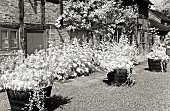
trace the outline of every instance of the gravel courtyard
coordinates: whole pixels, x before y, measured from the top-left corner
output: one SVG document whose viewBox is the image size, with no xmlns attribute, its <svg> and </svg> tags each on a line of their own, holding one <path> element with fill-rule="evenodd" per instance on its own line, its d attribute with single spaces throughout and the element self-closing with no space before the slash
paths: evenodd
<svg viewBox="0 0 170 111">
<path fill-rule="evenodd" d="M 115 87 L 117 86 L 110 86 L 104 82 L 102 81 L 106 80 L 106 74 L 102 73 L 97 73 L 87 77 L 82 77 L 67 81 L 68 82 L 55 82 L 53 87 L 50 101 L 49 106 L 50 111 L 170 111 L 170 63 L 169 63 L 167 72 L 152 72 L 147 69 L 148 67 L 147 62 L 145 62 L 135 67 L 134 72 L 135 70 L 135 75 L 132 76 L 136 80 L 136 84 L 131 87 L 125 86 Z M 7 96 L 5 92 L 1 92 L 3 93 L 0 93 L 0 111 L 10 111 L 10 107 L 8 101 Z"/>
</svg>

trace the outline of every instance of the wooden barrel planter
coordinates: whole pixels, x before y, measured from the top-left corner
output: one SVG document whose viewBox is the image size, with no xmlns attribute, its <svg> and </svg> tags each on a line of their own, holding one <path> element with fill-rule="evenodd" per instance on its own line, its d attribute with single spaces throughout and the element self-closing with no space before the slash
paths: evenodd
<svg viewBox="0 0 170 111">
<path fill-rule="evenodd" d="M 165 71 L 166 73 L 167 63 L 164 59 L 163 61 L 160 59 L 157 60 L 151 59 L 148 58 L 148 62 L 149 70 L 152 71 Z M 163 68 L 163 69 L 162 70 L 162 68 Z"/>
<path fill-rule="evenodd" d="M 169 57 L 170 55 L 170 47 L 167 47 L 166 49 L 166 53 Z"/>
<path fill-rule="evenodd" d="M 114 70 L 108 73 L 107 75 L 108 81 L 114 84 L 119 85 L 120 85 L 126 82 L 127 80 L 128 75 L 127 70 L 128 69 L 114 69 Z"/>
<path fill-rule="evenodd" d="M 9 102 L 10 103 L 11 111 L 23 111 L 23 109 L 25 106 L 25 105 L 29 103 L 30 92 L 33 93 L 33 91 L 19 91 L 15 90 L 7 89 L 7 93 Z M 45 92 L 45 96 L 48 98 L 45 98 L 45 106 L 46 108 L 49 101 L 49 98 L 47 97 L 50 97 L 52 88 L 52 86 L 50 86 L 43 89 Z M 33 110 L 31 111 L 37 111 L 40 110 L 36 107 L 33 107 Z M 28 109 L 24 109 L 24 111 L 28 111 Z"/>
</svg>

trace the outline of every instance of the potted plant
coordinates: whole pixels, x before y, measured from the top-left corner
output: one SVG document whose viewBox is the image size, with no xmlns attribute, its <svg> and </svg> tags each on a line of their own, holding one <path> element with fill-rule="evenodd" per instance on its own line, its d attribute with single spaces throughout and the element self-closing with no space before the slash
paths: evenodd
<svg viewBox="0 0 170 111">
<path fill-rule="evenodd" d="M 50 96 L 50 94 L 54 77 L 58 79 L 59 80 L 65 80 L 71 77 L 84 76 L 88 75 L 95 71 L 95 69 L 93 57 L 93 51 L 89 44 L 87 44 L 83 43 L 81 46 L 76 39 L 77 42 L 73 44 L 69 42 L 67 43 L 60 43 L 60 45 L 56 45 L 56 43 L 52 43 L 55 41 L 48 41 L 50 42 L 49 46 L 50 47 L 45 50 L 35 51 L 35 53 L 30 55 L 27 55 L 27 58 L 23 57 L 25 56 L 21 54 L 15 54 L 19 56 L 11 57 L 4 59 L 10 61 L 9 64 L 5 64 L 3 66 L 1 69 L 3 69 L 2 72 L 5 73 L 1 76 L 1 80 L 3 87 L 8 90 L 7 91 L 8 97 L 11 105 L 11 109 L 14 110 L 18 110 L 19 106 L 19 110 L 24 107 L 30 110 L 32 110 L 43 109 L 46 104 L 48 99 L 46 98 Z M 15 66 L 12 68 L 6 68 L 7 65 L 10 66 Z M 13 97 L 16 96 L 18 97 Z"/>
<path fill-rule="evenodd" d="M 161 47 L 161 44 L 154 44 L 152 48 L 152 51 L 148 54 L 147 58 L 148 56 L 148 62 L 149 70 L 153 71 L 151 70 L 158 71 L 163 71 L 161 72 L 165 71 L 166 73 L 167 64 L 169 61 L 169 57 L 170 56 L 166 55 L 166 47 L 165 49 L 162 45 Z"/>
<path fill-rule="evenodd" d="M 114 59 L 112 55 L 112 57 L 107 56 L 110 58 L 110 62 L 109 60 L 106 64 L 104 64 L 107 71 L 107 75 L 108 81 L 115 84 L 119 86 L 125 83 L 130 79 L 132 72 L 133 66 L 133 62 L 127 57 L 119 55 L 115 56 Z"/>
<path fill-rule="evenodd" d="M 46 61 L 45 63 L 45 59 L 44 56 L 39 56 L 42 54 L 38 54 L 38 56 L 35 55 L 34 57 L 33 55 L 27 58 L 22 57 L 20 61 L 19 58 L 21 56 L 18 56 L 14 57 L 19 59 L 14 59 L 13 63 L 14 63 L 15 66 L 16 67 L 11 70 L 7 70 L 2 73 L 4 73 L 1 77 L 1 82 L 4 89 L 6 89 L 9 101 L 11 108 L 12 111 L 26 110 L 27 111 L 35 111 L 45 109 L 46 106 L 48 102 L 48 98 L 50 97 L 53 81 L 53 76 L 49 70 L 48 69 L 48 65 Z"/>
<path fill-rule="evenodd" d="M 103 48 L 100 49 L 102 50 L 97 51 L 97 54 L 100 62 L 100 66 L 106 70 L 108 81 L 119 86 L 123 84 L 128 82 L 130 79 L 134 65 L 133 64 L 135 60 L 136 55 L 136 51 L 134 46 L 131 46 L 126 43 L 116 43 L 113 45 L 109 43 L 108 43 L 104 43 L 107 45 L 102 45 L 105 47 Z M 105 46 L 108 45 L 106 48 Z M 110 44 L 109 46 L 108 44 Z"/>
</svg>

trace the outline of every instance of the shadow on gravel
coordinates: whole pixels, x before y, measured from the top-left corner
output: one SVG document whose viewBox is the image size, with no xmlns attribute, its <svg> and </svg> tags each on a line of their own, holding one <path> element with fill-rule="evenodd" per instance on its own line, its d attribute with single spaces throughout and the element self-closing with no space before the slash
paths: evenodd
<svg viewBox="0 0 170 111">
<path fill-rule="evenodd" d="M 124 86 L 122 84 L 118 83 L 113 83 L 107 80 L 103 80 L 103 82 L 109 86 L 115 86 L 119 87 L 120 86 Z"/>
<path fill-rule="evenodd" d="M 103 82 L 108 85 L 110 86 L 111 84 L 112 86 L 111 82 L 110 82 L 106 79 L 104 79 Z"/>
<path fill-rule="evenodd" d="M 156 69 L 152 70 L 148 68 L 145 68 L 143 69 L 151 72 L 161 72 L 161 69 Z M 163 71 L 166 72 L 166 71 L 167 70 Z"/>
<path fill-rule="evenodd" d="M 144 68 L 144 70 L 150 71 L 150 69 L 148 68 Z"/>
<path fill-rule="evenodd" d="M 1 93 L 5 92 L 5 90 L 0 90 L 0 94 Z"/>
<path fill-rule="evenodd" d="M 62 107 L 60 106 L 68 103 L 70 103 L 72 98 L 64 97 L 60 95 L 56 96 L 55 94 L 54 96 L 50 97 L 49 101 L 47 105 L 47 107 L 48 111 L 53 111 L 59 107 Z"/>
<path fill-rule="evenodd" d="M 131 87 L 136 84 L 136 81 L 134 80 L 129 80 L 131 79 L 128 80 L 124 83 L 113 83 L 109 81 L 106 79 L 104 79 L 103 82 L 110 86 L 112 85 L 113 86 L 118 86 L 116 87 L 122 86 L 126 86 Z"/>
</svg>

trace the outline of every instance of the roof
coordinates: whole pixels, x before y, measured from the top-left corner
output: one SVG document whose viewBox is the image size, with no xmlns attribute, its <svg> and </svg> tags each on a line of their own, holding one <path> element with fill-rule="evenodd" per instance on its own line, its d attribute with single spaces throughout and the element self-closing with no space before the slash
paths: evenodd
<svg viewBox="0 0 170 111">
<path fill-rule="evenodd" d="M 160 12 L 159 11 L 150 9 L 150 11 L 163 21 L 169 22 L 170 24 L 170 19 L 164 15 Z"/>
<path fill-rule="evenodd" d="M 45 0 L 48 2 L 55 3 L 55 4 L 59 4 L 60 0 Z M 148 3 L 149 4 L 153 5 L 152 1 L 151 3 L 150 0 L 142 0 Z M 68 1 L 66 0 L 61 0 L 64 1 Z M 135 1 L 138 2 L 138 1 L 139 0 Z"/>
<path fill-rule="evenodd" d="M 135 0 L 133 1 L 137 3 L 146 2 L 151 5 L 155 5 L 149 0 Z"/>
<path fill-rule="evenodd" d="M 15 23 L 19 23 L 19 13 L 18 2 L 12 2 L 12 0 L 0 0 L 0 22 L 8 22 L 12 24 L 13 22 Z M 41 12 L 39 7 L 41 3 L 40 1 L 36 2 L 38 0 L 24 0 L 25 4 L 24 9 L 24 23 L 31 23 L 35 24 L 37 23 L 41 23 Z M 50 23 L 55 22 L 56 18 L 61 14 L 59 12 L 60 8 L 59 4 L 52 3 L 54 0 L 47 0 L 45 4 L 45 21 L 46 23 Z M 60 0 L 56 0 L 55 1 L 59 1 Z M 19 0 L 15 0 L 17 1 Z"/>
<path fill-rule="evenodd" d="M 160 31 L 165 32 L 166 32 L 170 31 L 170 27 L 168 27 L 152 19 L 149 19 L 150 25 L 149 27 L 155 28 L 154 27 Z"/>
<path fill-rule="evenodd" d="M 56 28 L 54 24 L 45 24 L 45 26 L 44 26 L 40 24 L 35 24 L 25 23 L 25 29 L 28 30 L 44 30 L 45 29 Z M 0 22 L 0 27 L 5 28 L 19 29 L 20 25 L 19 23 L 10 23 Z"/>
<path fill-rule="evenodd" d="M 148 0 L 143 0 L 146 2 L 152 5 L 154 4 Z"/>
<path fill-rule="evenodd" d="M 61 0 L 46 0 L 47 2 L 56 3 L 54 4 L 59 4 L 59 1 Z"/>
<path fill-rule="evenodd" d="M 61 0 L 46 0 L 46 2 L 50 2 L 55 4 L 59 4 L 59 1 Z M 36 0 L 39 1 L 41 0 Z"/>
</svg>

